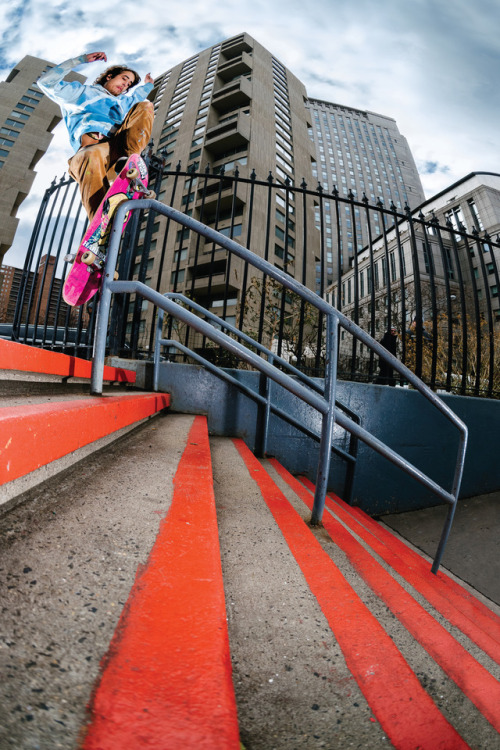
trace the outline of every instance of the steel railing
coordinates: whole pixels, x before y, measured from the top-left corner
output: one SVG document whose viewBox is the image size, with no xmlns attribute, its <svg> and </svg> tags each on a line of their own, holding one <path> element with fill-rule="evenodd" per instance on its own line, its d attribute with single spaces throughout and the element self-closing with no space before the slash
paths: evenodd
<svg viewBox="0 0 500 750">
<path fill-rule="evenodd" d="M 499 399 L 498 365 L 500 347 L 498 298 L 500 237 L 480 228 L 472 200 L 464 200 L 463 217 L 467 225 L 452 223 L 445 208 L 424 214 L 433 202 L 413 210 L 357 197 L 354 193 L 318 184 L 315 189 L 269 176 L 263 180 L 253 171 L 223 173 L 220 169 L 196 171 L 192 168 L 167 170 L 154 158 L 150 168 L 151 183 L 165 204 L 196 215 L 200 221 L 234 237 L 239 230 L 242 244 L 274 262 L 323 297 L 335 293 L 335 307 L 377 339 L 396 327 L 398 358 L 434 390 Z M 278 297 L 276 289 L 243 267 L 237 283 L 228 255 L 198 235 L 189 239 L 170 222 L 136 212 L 128 225 L 120 254 L 119 277 L 146 280 L 154 260 L 152 283 L 158 292 L 168 288 L 197 299 L 217 296 L 223 318 L 233 303 L 235 282 L 238 287 L 238 327 L 243 330 L 253 327 L 260 342 L 277 333 L 277 353 L 293 338 L 298 367 L 318 377 L 323 377 L 322 346 L 323 316 L 310 317 L 306 304 Z M 62 280 L 67 272 L 66 254 L 70 254 L 85 228 L 76 182 L 63 178 L 46 190 L 34 225 L 23 269 L 15 269 L 3 321 L 12 323 L 12 340 L 91 358 L 95 319 L 85 306 L 70 309 L 62 299 Z M 154 319 L 142 310 L 140 297 L 131 303 L 117 297 L 111 316 L 110 352 L 139 358 L 152 357 L 154 344 Z M 338 357 L 338 376 L 349 381 L 380 382 L 374 352 L 357 345 L 357 340 L 343 331 Z M 353 254 L 348 268 L 340 249 L 347 244 L 345 217 L 352 228 Z M 263 312 L 273 307 L 280 313 L 277 331 Z M 76 329 L 76 337 L 66 336 L 67 328 Z M 260 310 L 250 300 L 258 293 Z"/>
<path fill-rule="evenodd" d="M 463 473 L 468 432 L 466 426 L 441 399 L 412 372 L 361 328 L 313 292 L 290 276 L 228 237 L 171 207 L 150 199 L 124 202 L 118 209 L 113 223 L 96 325 L 91 385 L 91 393 L 98 395 L 103 393 L 103 372 L 111 299 L 113 293 L 138 294 L 204 335 L 260 371 L 319 411 L 322 416 L 322 424 L 316 485 L 311 524 L 319 524 L 324 510 L 333 433 L 334 421 L 411 476 L 449 505 L 448 511 L 432 567 L 432 572 L 437 573 L 452 524 Z M 152 210 L 190 229 L 238 256 L 311 304 L 324 314 L 327 322 L 325 384 L 323 396 L 314 392 L 221 331 L 175 302 L 137 281 L 112 281 L 118 257 L 122 227 L 126 211 Z M 457 455 L 451 491 L 447 491 L 423 472 L 337 409 L 335 405 L 336 379 L 339 325 L 372 350 L 398 372 L 452 423 L 459 433 Z"/>
<path fill-rule="evenodd" d="M 257 431 L 256 440 L 258 456 L 266 456 L 270 417 L 272 412 L 314 440 L 319 441 L 321 437 L 273 403 L 270 380 L 265 376 L 264 395 L 246 386 L 222 368 L 209 362 L 204 356 L 175 340 L 162 338 L 164 310 L 160 309 L 157 316 L 154 356 L 154 391 L 158 390 L 159 381 L 161 346 L 173 347 L 187 356 L 196 361 L 218 377 L 230 383 L 263 407 L 263 418 Z M 287 361 L 229 323 L 182 294 L 171 292 L 163 296 L 188 307 L 215 325 L 259 352 L 269 363 L 282 370 L 287 370 L 290 375 L 314 391 L 322 395 L 324 390 L 320 384 Z M 354 472 L 357 454 L 358 440 L 351 434 L 349 451 L 345 451 L 334 444 L 330 448 L 346 462 L 346 475 L 344 485 L 343 498 L 347 503 L 352 501 Z M 334 405 L 359 425 L 359 416 L 345 405 L 337 400 Z"/>
</svg>

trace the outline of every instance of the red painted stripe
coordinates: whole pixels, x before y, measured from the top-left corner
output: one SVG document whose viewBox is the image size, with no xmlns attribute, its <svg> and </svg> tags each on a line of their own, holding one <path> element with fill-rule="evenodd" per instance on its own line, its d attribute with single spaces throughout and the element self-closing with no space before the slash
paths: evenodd
<svg viewBox="0 0 500 750">
<path fill-rule="evenodd" d="M 11 407 L 0 409 L 0 484 L 11 481 L 124 427 L 149 416 L 170 405 L 169 394 L 126 394 L 121 396 L 91 398 L 26 406 Z"/>
<path fill-rule="evenodd" d="M 312 592 L 316 597 L 342 650 L 347 664 L 375 715 L 394 746 L 400 750 L 449 750 L 469 747 L 444 717 L 418 680 L 391 639 L 345 579 L 304 522 L 292 507 L 277 486 L 241 440 L 234 440 L 235 444 L 253 477 L 260 487 L 264 500 L 270 509 L 303 573 Z"/>
<path fill-rule="evenodd" d="M 473 606 L 473 602 L 466 601 L 461 597 L 445 596 L 446 578 L 437 579 L 427 566 L 416 570 L 409 560 L 398 555 L 355 518 L 348 510 L 346 504 L 330 494 L 327 498 L 327 506 L 345 523 L 416 590 L 423 595 L 432 606 L 465 634 L 496 662 L 500 665 L 500 645 L 490 619 L 483 617 L 481 609 Z M 313 492 L 315 486 L 306 478 L 300 480 L 304 486 Z M 394 539 L 393 535 L 389 535 L 390 539 Z"/>
<path fill-rule="evenodd" d="M 360 509 L 349 505 L 333 493 L 329 493 L 329 498 L 352 518 L 356 520 L 402 560 L 407 568 L 420 576 L 425 580 L 454 606 L 471 620 L 493 640 L 500 644 L 500 618 L 481 601 L 449 576 L 441 568 L 436 576 L 430 572 L 430 564 L 414 550 L 409 547 L 387 528 L 378 523 Z M 311 490 L 314 486 L 306 477 L 298 477 L 300 481 Z M 495 649 L 491 655 L 496 661 L 499 652 Z"/>
<path fill-rule="evenodd" d="M 90 378 L 92 363 L 87 360 L 18 343 L 0 339 L 0 369 L 40 373 L 56 375 L 63 377 Z M 131 383 L 136 383 L 136 375 L 135 371 L 108 366 L 104 366 L 104 381 Z"/>
<path fill-rule="evenodd" d="M 337 545 L 344 551 L 353 565 L 364 580 L 386 604 L 405 627 L 474 704 L 497 731 L 500 731 L 500 683 L 461 646 L 446 629 L 439 624 L 363 547 L 343 526 L 328 513 L 324 513 L 323 525 Z M 312 509 L 312 493 L 280 466 L 278 471 L 307 506 Z"/>
<path fill-rule="evenodd" d="M 91 705 L 92 721 L 83 744 L 84 750 L 122 750 L 126 749 L 183 750 L 194 747 L 198 750 L 237 750 L 240 746 L 234 693 L 231 678 L 231 667 L 209 444 L 205 417 L 196 417 L 174 479 L 175 492 L 168 514 L 162 522 L 157 539 L 146 565 L 134 584 L 108 652 L 102 676 Z"/>
<path fill-rule="evenodd" d="M 349 506 L 334 494 L 330 492 L 330 497 L 345 510 L 353 516 L 384 544 L 391 546 L 399 557 L 430 582 L 459 609 L 469 616 L 493 638 L 500 643 L 500 617 L 492 611 L 481 601 L 476 598 L 466 589 L 440 569 L 436 576 L 430 572 L 429 563 L 407 545 L 388 529 L 375 521 L 360 509 Z"/>
</svg>

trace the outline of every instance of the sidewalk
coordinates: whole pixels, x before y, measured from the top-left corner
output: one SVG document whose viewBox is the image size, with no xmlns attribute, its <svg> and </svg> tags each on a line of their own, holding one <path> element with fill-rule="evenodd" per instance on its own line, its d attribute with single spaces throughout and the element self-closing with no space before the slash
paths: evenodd
<svg viewBox="0 0 500 750">
<path fill-rule="evenodd" d="M 500 492 L 465 499 L 458 502 L 452 527 L 441 565 L 500 606 L 500 558 L 499 554 L 500 506 Z M 433 557 L 436 551 L 448 506 L 441 505 L 423 510 L 382 516 L 380 520 L 396 531 L 422 551 Z"/>
</svg>

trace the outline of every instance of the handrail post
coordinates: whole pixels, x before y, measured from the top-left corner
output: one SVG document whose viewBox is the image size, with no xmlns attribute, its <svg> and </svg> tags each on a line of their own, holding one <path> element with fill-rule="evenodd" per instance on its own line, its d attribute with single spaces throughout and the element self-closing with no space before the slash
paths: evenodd
<svg viewBox="0 0 500 750">
<path fill-rule="evenodd" d="M 92 365 L 90 391 L 91 395 L 102 395 L 103 389 L 103 375 L 106 349 L 106 345 L 111 299 L 110 281 L 114 276 L 125 215 L 127 206 L 131 205 L 133 201 L 126 201 L 119 206 L 114 218 L 106 258 L 97 314 Z"/>
<path fill-rule="evenodd" d="M 255 452 L 258 457 L 264 458 L 267 453 L 267 446 L 269 430 L 269 425 L 271 413 L 271 381 L 264 373 L 260 373 L 259 378 L 259 393 L 265 398 L 265 403 L 258 407 L 256 431 L 256 439 Z M 268 359 L 269 364 L 274 365 L 274 356 L 269 352 Z"/>
<path fill-rule="evenodd" d="M 455 499 L 454 503 L 448 507 L 447 515 L 445 521 L 438 546 L 431 569 L 432 573 L 437 574 L 451 529 L 456 509 L 461 483 L 468 439 L 468 434 L 462 434 L 461 438 L 453 483 L 452 493 Z"/>
<path fill-rule="evenodd" d="M 156 331 L 154 350 L 154 366 L 153 389 L 156 393 L 159 388 L 159 378 L 160 358 L 162 334 L 163 328 L 164 312 L 160 307 L 157 314 Z"/>
<path fill-rule="evenodd" d="M 338 334 L 339 322 L 337 317 L 331 313 L 327 315 L 326 332 L 326 356 L 325 379 L 325 391 L 324 396 L 329 406 L 328 411 L 323 415 L 321 440 L 319 451 L 319 458 L 313 507 L 310 521 L 310 525 L 319 525 L 322 519 L 325 503 L 328 482 L 335 416 L 335 405 L 337 374 L 338 344 Z"/>
</svg>

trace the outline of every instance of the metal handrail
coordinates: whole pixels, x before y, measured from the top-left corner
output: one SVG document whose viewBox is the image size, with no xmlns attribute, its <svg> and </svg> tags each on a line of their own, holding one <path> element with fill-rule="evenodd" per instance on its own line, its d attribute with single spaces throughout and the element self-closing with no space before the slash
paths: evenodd
<svg viewBox="0 0 500 750">
<path fill-rule="evenodd" d="M 319 393 L 323 393 L 323 388 L 318 382 L 278 355 L 272 352 L 263 345 L 233 325 L 224 320 L 184 295 L 176 292 L 168 292 L 164 296 L 168 298 L 187 305 L 192 309 L 222 328 L 242 340 L 265 356 L 270 359 L 281 368 L 287 370 L 294 376 L 314 390 Z M 356 422 L 360 422 L 359 415 L 351 409 L 345 404 L 337 400 L 336 405 Z M 161 330 L 158 331 L 159 320 L 156 334 L 161 336 Z"/>
<path fill-rule="evenodd" d="M 199 363 L 215 375 L 235 386 L 249 397 L 264 406 L 265 412 L 261 452 L 264 457 L 266 453 L 270 411 L 313 439 L 319 441 L 321 437 L 278 407 L 272 404 L 270 388 L 266 388 L 265 396 L 246 386 L 238 380 L 191 349 L 172 339 L 162 338 L 164 310 L 158 309 L 155 338 L 153 388 L 158 391 L 160 360 L 160 347 L 166 345 L 174 347 Z M 163 296 L 180 304 L 183 303 L 206 318 L 218 327 L 222 328 L 254 348 L 272 364 L 288 371 L 296 378 L 318 393 L 324 393 L 321 385 L 289 363 L 234 326 L 180 293 L 170 292 Z M 343 497 L 349 503 L 352 497 L 354 470 L 357 456 L 357 441 L 351 433 L 351 452 L 345 451 L 335 445 L 331 446 L 332 450 L 347 462 L 346 474 Z M 360 418 L 353 410 L 337 400 L 335 405 L 359 424 Z"/>
<path fill-rule="evenodd" d="M 123 202 L 117 210 L 112 227 L 96 327 L 91 385 L 91 393 L 101 395 L 103 386 L 103 372 L 111 297 L 112 293 L 137 293 L 205 335 L 244 360 L 318 410 L 323 417 L 316 487 L 311 523 L 321 523 L 325 502 L 334 420 L 339 424 L 436 494 L 440 498 L 450 504 L 431 572 L 437 573 L 451 528 L 463 473 L 468 434 L 467 427 L 442 400 L 411 371 L 361 328 L 301 283 L 228 237 L 171 207 L 150 199 Z M 321 397 L 243 346 L 187 310 L 140 282 L 112 280 L 117 261 L 122 229 L 126 211 L 151 209 L 216 243 L 260 270 L 315 307 L 326 316 L 327 325 L 326 346 L 325 395 Z M 459 433 L 459 442 L 451 493 L 448 492 L 409 462 L 335 408 L 336 375 L 339 325 L 366 345 L 398 372 L 455 426 Z"/>
</svg>

